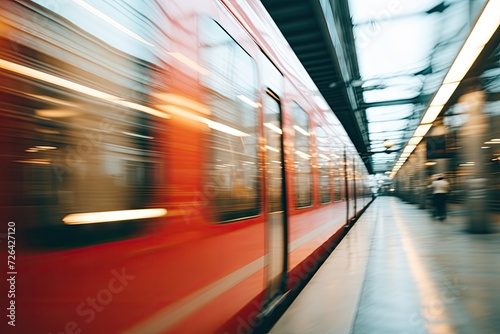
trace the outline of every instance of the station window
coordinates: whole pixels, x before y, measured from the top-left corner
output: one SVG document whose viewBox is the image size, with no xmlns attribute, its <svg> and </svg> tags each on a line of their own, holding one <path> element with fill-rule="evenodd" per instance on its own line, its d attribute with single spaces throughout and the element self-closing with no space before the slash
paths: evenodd
<svg viewBox="0 0 500 334">
<path fill-rule="evenodd" d="M 312 205 L 312 184 L 311 161 L 310 143 L 309 120 L 308 114 L 297 104 L 295 102 L 292 107 L 294 135 L 294 164 L 295 168 L 294 172 L 295 194 L 295 204 L 297 208 L 307 207 Z"/>
<path fill-rule="evenodd" d="M 325 204 L 331 202 L 331 182 L 330 178 L 331 174 L 330 171 L 331 167 L 330 146 L 328 135 L 326 131 L 322 127 L 318 126 L 316 129 L 317 147 L 317 151 L 318 155 L 317 162 L 318 168 L 320 203 Z"/>
<path fill-rule="evenodd" d="M 206 147 L 209 153 L 208 169 L 210 194 L 213 204 L 217 221 L 224 222 L 254 216 L 260 214 L 260 184 L 258 164 L 258 129 L 257 125 L 258 113 L 256 68 L 254 60 L 232 38 L 219 24 L 207 17 L 202 17 L 200 27 L 201 46 L 200 51 L 202 65 L 209 73 L 201 78 L 206 90 L 206 100 L 211 112 L 210 120 L 206 122 L 210 130 Z"/>
</svg>

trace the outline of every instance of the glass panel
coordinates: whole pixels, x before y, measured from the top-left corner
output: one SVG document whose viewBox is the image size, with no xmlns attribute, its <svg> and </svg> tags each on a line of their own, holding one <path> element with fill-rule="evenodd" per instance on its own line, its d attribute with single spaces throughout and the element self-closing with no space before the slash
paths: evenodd
<svg viewBox="0 0 500 334">
<path fill-rule="evenodd" d="M 342 174 L 343 172 L 340 165 L 340 161 L 339 158 L 338 158 L 334 160 L 333 169 L 334 190 L 334 201 L 337 202 L 342 200 L 342 193 L 341 186 Z"/>
<path fill-rule="evenodd" d="M 53 6 L 2 1 L 1 6 L 2 20 L 10 23 L 0 38 L 0 52 L 9 71 L 2 70 L 0 74 L 0 145 L 2 149 L 2 185 L 7 184 L 7 206 L 22 217 L 22 235 L 35 245 L 50 247 L 85 245 L 126 237 L 145 224 L 137 222 L 164 215 L 164 208 L 151 209 L 155 202 L 154 194 L 163 182 L 157 172 L 163 170 L 158 134 L 166 132 L 161 112 L 153 112 L 151 97 L 155 91 L 159 74 L 168 81 L 168 71 L 149 61 L 154 57 L 147 46 L 139 42 L 130 46 L 135 52 L 114 48 L 102 40 L 86 32 L 78 25 L 55 14 L 65 9 L 53 2 Z M 130 1 L 130 16 L 122 22 L 132 25 L 139 11 L 145 15 L 150 12 L 148 8 Z M 80 18 L 88 22 L 95 21 L 94 15 L 86 11 Z M 143 22 L 145 30 L 153 29 L 151 20 Z"/>
<path fill-rule="evenodd" d="M 267 189 L 269 205 L 269 212 L 283 211 L 282 184 L 283 180 L 282 175 L 282 135 L 280 115 L 280 109 L 279 102 L 274 99 L 269 95 L 265 95 L 264 100 L 264 131 L 266 142 L 266 158 L 267 180 Z"/>
<path fill-rule="evenodd" d="M 258 169 L 258 148 L 257 107 L 256 68 L 253 59 L 213 20 L 206 17 L 202 19 L 200 32 L 202 44 L 201 51 L 201 64 L 210 72 L 202 80 L 207 89 L 206 99 L 211 111 L 210 133 L 207 145 L 209 152 L 209 182 L 215 191 L 212 193 L 217 221 L 225 221 L 257 215 L 260 211 L 260 183 Z"/>
<path fill-rule="evenodd" d="M 318 168 L 320 203 L 324 204 L 331 202 L 331 189 L 330 174 L 331 162 L 328 135 L 323 128 L 318 126 L 316 129 L 317 144 L 318 154 Z"/>
<path fill-rule="evenodd" d="M 294 175 L 295 189 L 295 204 L 298 208 L 312 205 L 312 182 L 310 142 L 309 123 L 309 119 L 307 114 L 298 104 L 294 103 L 292 107 L 294 135 L 295 159 L 295 171 Z"/>
</svg>

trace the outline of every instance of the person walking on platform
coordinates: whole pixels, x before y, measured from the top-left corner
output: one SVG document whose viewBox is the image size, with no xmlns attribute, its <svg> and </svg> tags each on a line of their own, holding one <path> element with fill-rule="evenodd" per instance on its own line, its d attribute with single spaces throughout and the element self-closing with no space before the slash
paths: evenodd
<svg viewBox="0 0 500 334">
<path fill-rule="evenodd" d="M 442 221 L 446 219 L 447 214 L 446 205 L 447 195 L 449 187 L 449 183 L 445 180 L 442 174 L 438 174 L 436 179 L 432 183 L 430 186 L 433 192 L 433 202 L 435 211 L 433 215 L 436 218 Z"/>
</svg>

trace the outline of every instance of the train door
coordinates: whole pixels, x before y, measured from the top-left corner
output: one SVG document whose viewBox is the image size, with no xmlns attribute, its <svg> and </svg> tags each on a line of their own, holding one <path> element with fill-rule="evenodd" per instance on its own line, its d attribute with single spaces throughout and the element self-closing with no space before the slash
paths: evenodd
<svg viewBox="0 0 500 334">
<path fill-rule="evenodd" d="M 266 90 L 263 99 L 263 119 L 265 143 L 265 178 L 267 206 L 266 242 L 267 246 L 266 255 L 267 269 L 266 280 L 266 300 L 270 302 L 277 299 L 284 290 L 287 270 L 287 225 L 285 179 L 283 145 L 282 118 L 280 100 L 283 78 L 281 74 L 267 58 L 263 55 L 264 60 L 263 72 L 262 74 Z"/>
</svg>

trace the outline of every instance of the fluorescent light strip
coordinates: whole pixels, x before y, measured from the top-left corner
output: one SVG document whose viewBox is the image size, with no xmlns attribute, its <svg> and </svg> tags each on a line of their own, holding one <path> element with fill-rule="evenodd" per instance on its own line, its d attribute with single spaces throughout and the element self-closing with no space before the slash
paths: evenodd
<svg viewBox="0 0 500 334">
<path fill-rule="evenodd" d="M 146 139 L 154 139 L 154 137 L 142 135 L 128 132 L 121 132 L 124 134 L 135 137 Z"/>
<path fill-rule="evenodd" d="M 210 72 L 206 69 L 200 65 L 183 54 L 178 52 L 168 52 L 167 50 L 167 54 L 168 54 L 179 61 L 203 75 L 208 75 Z"/>
<path fill-rule="evenodd" d="M 299 126 L 297 125 L 295 125 L 292 127 L 300 133 L 306 136 L 310 136 L 309 132 L 308 132 Z"/>
<path fill-rule="evenodd" d="M 255 108 L 259 107 L 261 105 L 253 101 L 249 98 L 244 95 L 237 95 L 237 98 L 251 106 Z"/>
<path fill-rule="evenodd" d="M 491 38 L 500 25 L 500 20 L 499 16 L 500 10 L 500 0 L 489 0 L 472 30 L 445 78 L 443 83 L 448 83 L 460 81 L 463 79 L 487 43 Z"/>
<path fill-rule="evenodd" d="M 432 124 L 425 124 L 418 126 L 414 133 L 413 137 L 424 137 L 430 129 L 432 126 Z"/>
<path fill-rule="evenodd" d="M 93 97 L 100 99 L 119 105 L 141 111 L 162 118 L 168 119 L 169 115 L 157 110 L 125 100 L 113 95 L 105 93 L 77 83 L 40 71 L 2 59 L 0 59 L 0 67 L 7 70 L 39 80 L 81 93 Z"/>
<path fill-rule="evenodd" d="M 203 118 L 200 117 L 201 121 L 205 123 L 212 129 L 214 129 L 234 136 L 241 137 L 246 137 L 251 136 L 248 134 L 243 132 L 223 124 L 218 122 L 213 121 Z"/>
<path fill-rule="evenodd" d="M 133 220 L 151 218 L 159 217 L 167 215 L 167 210 L 162 208 L 157 208 L 155 209 L 147 209 L 127 210 L 111 211 L 95 212 L 71 214 L 65 216 L 62 220 L 65 224 L 70 225 L 91 224 L 96 223 L 117 222 L 115 221 Z"/>
<path fill-rule="evenodd" d="M 306 160 L 308 160 L 312 157 L 310 155 L 303 152 L 299 150 L 295 150 L 295 153 L 302 158 Z"/>
<path fill-rule="evenodd" d="M 281 134 L 282 134 L 282 130 L 278 127 L 271 123 L 264 123 L 264 127 L 265 126 L 276 133 Z"/>
<path fill-rule="evenodd" d="M 409 153 L 413 152 L 413 151 L 416 147 L 416 145 L 407 145 L 404 150 L 403 153 Z"/>
<path fill-rule="evenodd" d="M 425 113 L 420 125 L 414 133 L 414 137 L 425 136 L 432 124 L 439 114 L 444 106 L 449 100 L 462 80 L 468 72 L 485 46 L 491 38 L 500 25 L 500 0 L 489 0 L 460 51 L 449 70 L 443 82 Z M 409 145 L 417 145 L 415 140 Z M 411 153 L 414 149 L 410 149 L 404 148 Z M 425 123 L 429 128 L 423 127 Z"/>
<path fill-rule="evenodd" d="M 443 107 L 442 105 L 440 106 L 430 106 L 427 110 L 421 122 L 421 124 L 433 123 L 441 111 Z"/>
<path fill-rule="evenodd" d="M 148 114 L 162 118 L 169 118 L 169 116 L 162 112 L 152 108 L 128 101 L 118 100 L 119 101 L 115 101 L 116 104 L 124 106 L 128 108 L 134 109 L 140 111 L 142 111 Z"/>
<path fill-rule="evenodd" d="M 14 161 L 20 163 L 24 163 L 37 164 L 49 165 L 52 163 L 48 160 L 38 159 L 31 159 L 27 160 L 16 160 Z"/>
<path fill-rule="evenodd" d="M 196 101 L 186 96 L 182 96 L 177 94 L 169 93 L 153 93 L 152 95 L 163 102 L 168 102 L 166 103 L 172 104 L 178 107 L 182 107 L 199 112 L 203 114 L 209 115 L 211 114 L 210 109 L 203 104 Z"/>
<path fill-rule="evenodd" d="M 454 82 L 452 83 L 447 83 L 442 85 L 432 100 L 431 105 L 432 106 L 442 106 L 446 104 L 452 95 L 459 84 L 459 82 Z"/>
<path fill-rule="evenodd" d="M 26 93 L 26 95 L 45 101 L 55 104 L 58 104 L 71 107 L 74 108 L 78 108 L 79 106 L 78 104 L 67 101 L 62 100 L 47 96 L 41 95 L 32 94 Z"/>
<path fill-rule="evenodd" d="M 97 9 L 89 4 L 82 0 L 71 0 L 87 10 L 96 16 L 100 18 L 126 34 L 139 41 L 143 43 L 148 45 L 153 46 L 153 45 L 145 40 L 144 39 L 127 28 L 113 19 Z"/>
<path fill-rule="evenodd" d="M 330 160 L 328 156 L 325 155 L 320 153 L 319 155 L 318 153 L 318 156 L 325 160 Z"/>
<path fill-rule="evenodd" d="M 408 143 L 410 145 L 417 145 L 422 141 L 423 137 L 424 136 L 415 136 L 411 138 Z"/>
<path fill-rule="evenodd" d="M 35 148 L 39 150 L 54 150 L 58 148 L 54 146 L 53 146 L 37 145 Z"/>
<path fill-rule="evenodd" d="M 278 153 L 280 152 L 280 150 L 270 146 L 266 145 L 265 148 L 268 150 Z"/>
<path fill-rule="evenodd" d="M 445 84 L 460 82 L 464 77 L 483 49 L 483 47 L 477 48 L 466 48 L 466 44 L 464 46 L 452 65 L 443 82 Z"/>
</svg>

